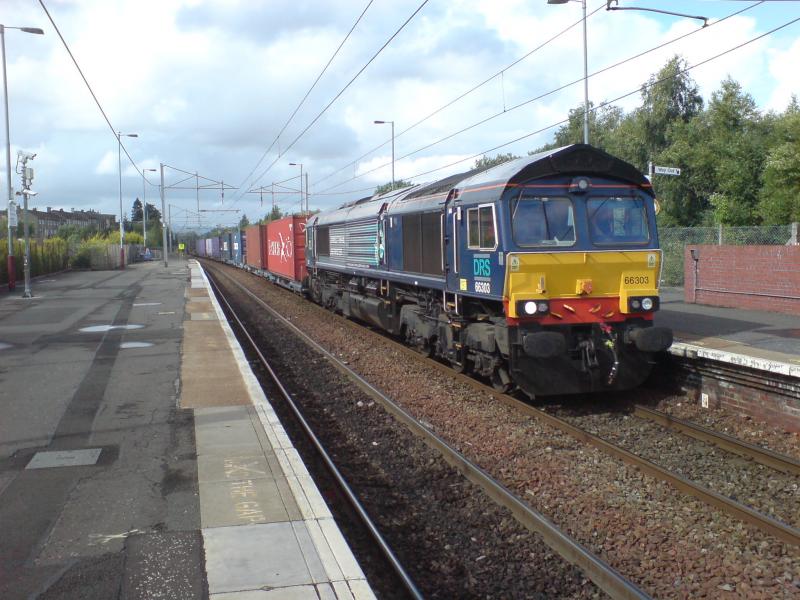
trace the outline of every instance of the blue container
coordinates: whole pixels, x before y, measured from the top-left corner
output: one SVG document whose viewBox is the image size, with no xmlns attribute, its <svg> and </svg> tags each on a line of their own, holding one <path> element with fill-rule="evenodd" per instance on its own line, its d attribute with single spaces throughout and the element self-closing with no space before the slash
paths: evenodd
<svg viewBox="0 0 800 600">
<path fill-rule="evenodd" d="M 208 240 L 207 249 L 209 257 L 219 260 L 221 258 L 220 243 L 220 237 L 213 237 Z"/>
<path fill-rule="evenodd" d="M 240 230 L 235 230 L 231 235 L 232 250 L 231 252 L 232 260 L 235 264 L 239 265 L 243 264 L 242 253 L 242 239 L 241 241 L 242 233 Z"/>
</svg>

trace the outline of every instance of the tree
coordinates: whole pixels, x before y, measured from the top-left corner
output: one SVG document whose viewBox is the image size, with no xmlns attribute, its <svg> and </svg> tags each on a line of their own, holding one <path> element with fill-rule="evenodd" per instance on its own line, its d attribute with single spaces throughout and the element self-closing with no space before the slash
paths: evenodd
<svg viewBox="0 0 800 600">
<path fill-rule="evenodd" d="M 248 218 L 246 214 L 243 214 L 239 222 L 238 227 L 239 229 L 243 229 L 248 226 L 250 225 Z"/>
<path fill-rule="evenodd" d="M 520 157 L 511 153 L 506 154 L 497 154 L 496 156 L 492 157 L 485 155 L 475 161 L 472 168 L 475 169 L 487 169 Z"/>
<path fill-rule="evenodd" d="M 269 222 L 281 219 L 284 215 L 279 206 L 275 205 L 274 204 L 270 212 L 266 214 L 262 221 L 263 222 Z"/>
<path fill-rule="evenodd" d="M 148 228 L 151 222 L 160 222 L 162 217 L 160 211 L 156 207 L 156 206 L 148 202 L 147 205 L 147 214 Z"/>
<path fill-rule="evenodd" d="M 374 195 L 378 195 L 383 194 L 387 192 L 392 191 L 392 181 L 384 184 L 377 186 L 374 192 Z M 415 185 L 412 182 L 401 179 L 399 180 L 395 180 L 394 185 L 394 189 L 397 190 Z"/>
<path fill-rule="evenodd" d="M 686 73 L 687 61 L 676 55 L 668 61 L 666 65 L 650 78 L 641 90 L 642 106 L 637 115 L 641 120 L 644 147 L 651 157 L 666 148 L 668 129 L 678 122 L 686 123 L 699 114 L 703 108 L 703 100 L 693 79 Z M 645 162 L 649 157 L 644 157 Z"/>
<path fill-rule="evenodd" d="M 784 224 L 800 221 L 800 109 L 794 96 L 790 105 L 776 123 L 776 143 L 767 156 L 763 176 L 763 185 L 760 191 L 758 209 L 766 224 Z"/>
<path fill-rule="evenodd" d="M 137 197 L 133 203 L 132 207 L 131 216 L 131 222 L 141 222 L 143 219 L 143 208 L 142 203 L 138 197 Z"/>
<path fill-rule="evenodd" d="M 714 208 L 716 222 L 729 225 L 755 225 L 761 221 L 757 206 L 771 125 L 770 121 L 763 120 L 752 96 L 742 91 L 741 85 L 728 77 L 713 94 L 706 113 L 706 140 L 715 162 L 715 193 L 710 200 Z"/>
</svg>

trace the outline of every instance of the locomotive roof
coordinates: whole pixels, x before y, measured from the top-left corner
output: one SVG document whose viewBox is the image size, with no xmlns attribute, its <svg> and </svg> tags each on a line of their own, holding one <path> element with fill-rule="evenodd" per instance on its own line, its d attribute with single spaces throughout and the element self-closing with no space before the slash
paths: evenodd
<svg viewBox="0 0 800 600">
<path fill-rule="evenodd" d="M 650 183 L 641 171 L 632 165 L 588 144 L 575 144 L 546 151 L 506 162 L 481 172 L 461 182 L 458 187 L 462 189 L 490 185 L 511 184 L 558 175 L 596 175 L 620 180 L 650 190 Z"/>
<path fill-rule="evenodd" d="M 433 207 L 442 203 L 442 199 L 430 198 L 420 203 L 416 200 L 445 193 L 454 187 L 463 190 L 476 187 L 495 186 L 499 187 L 559 175 L 594 175 L 615 179 L 638 186 L 648 193 L 653 194 L 650 183 L 643 173 L 632 165 L 588 144 L 574 144 L 511 160 L 489 168 L 481 168 L 453 175 L 437 181 L 416 185 L 376 196 L 365 197 L 320 214 L 314 221 L 320 224 L 341 220 L 345 214 L 349 219 L 377 215 L 384 203 L 389 204 L 389 212 L 394 214 Z"/>
</svg>

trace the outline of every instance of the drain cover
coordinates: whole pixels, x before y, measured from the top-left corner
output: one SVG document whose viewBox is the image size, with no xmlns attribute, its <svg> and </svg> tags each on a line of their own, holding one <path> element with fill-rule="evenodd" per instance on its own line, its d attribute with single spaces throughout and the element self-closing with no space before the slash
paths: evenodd
<svg viewBox="0 0 800 600">
<path fill-rule="evenodd" d="M 57 467 L 80 466 L 94 465 L 97 461 L 101 453 L 102 448 L 95 448 L 91 449 L 87 449 L 67 451 L 45 451 L 36 453 L 26 467 L 26 469 L 37 469 Z"/>
</svg>

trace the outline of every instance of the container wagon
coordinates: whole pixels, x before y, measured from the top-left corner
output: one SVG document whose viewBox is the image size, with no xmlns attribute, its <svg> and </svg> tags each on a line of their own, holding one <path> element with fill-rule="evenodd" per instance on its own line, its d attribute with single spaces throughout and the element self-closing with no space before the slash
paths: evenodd
<svg viewBox="0 0 800 600">
<path fill-rule="evenodd" d="M 307 275 L 305 260 L 305 237 L 306 217 L 292 216 L 269 223 L 267 227 L 267 270 L 271 279 L 277 283 L 298 292 L 302 292 Z"/>
</svg>

